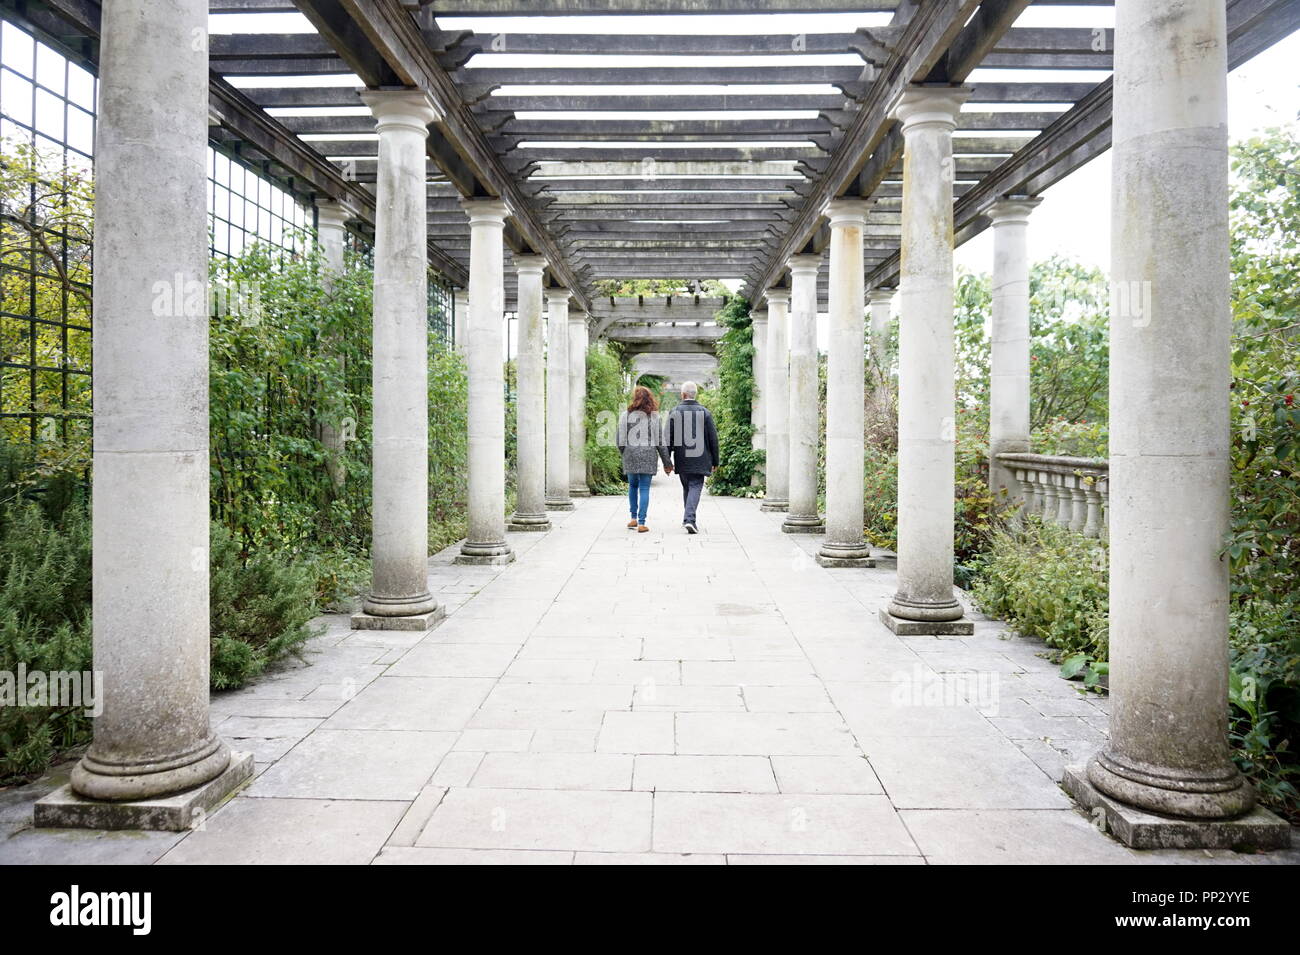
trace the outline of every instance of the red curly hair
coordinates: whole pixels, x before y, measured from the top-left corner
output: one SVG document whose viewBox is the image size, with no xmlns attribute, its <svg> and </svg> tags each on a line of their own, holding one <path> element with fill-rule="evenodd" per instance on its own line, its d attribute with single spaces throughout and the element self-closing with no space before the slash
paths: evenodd
<svg viewBox="0 0 1300 955">
<path fill-rule="evenodd" d="M 651 390 L 644 386 L 636 386 L 634 390 L 632 400 L 628 407 L 628 412 L 641 411 L 647 414 L 654 414 L 658 409 L 657 402 Z"/>
</svg>

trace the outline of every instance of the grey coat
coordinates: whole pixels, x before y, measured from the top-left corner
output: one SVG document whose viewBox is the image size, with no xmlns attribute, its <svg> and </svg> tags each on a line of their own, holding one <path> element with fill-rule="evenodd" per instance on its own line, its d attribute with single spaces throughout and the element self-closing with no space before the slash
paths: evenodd
<svg viewBox="0 0 1300 955">
<path fill-rule="evenodd" d="M 662 420 L 658 414 L 649 415 L 641 411 L 624 411 L 619 418 L 617 434 L 617 444 L 622 456 L 622 467 L 624 474 L 652 474 L 656 472 L 661 461 L 666 466 L 670 463 L 669 455 L 662 438 L 663 432 Z"/>
</svg>

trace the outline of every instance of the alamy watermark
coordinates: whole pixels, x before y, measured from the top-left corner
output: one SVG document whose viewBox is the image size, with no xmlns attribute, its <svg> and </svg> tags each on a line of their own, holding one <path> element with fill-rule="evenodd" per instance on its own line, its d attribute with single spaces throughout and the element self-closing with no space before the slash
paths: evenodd
<svg viewBox="0 0 1300 955">
<path fill-rule="evenodd" d="M 19 663 L 16 671 L 0 671 L 0 707 L 32 707 L 83 708 L 87 717 L 98 717 L 103 711 L 103 675 L 101 671 L 58 671 L 28 670 L 25 663 Z"/>
</svg>

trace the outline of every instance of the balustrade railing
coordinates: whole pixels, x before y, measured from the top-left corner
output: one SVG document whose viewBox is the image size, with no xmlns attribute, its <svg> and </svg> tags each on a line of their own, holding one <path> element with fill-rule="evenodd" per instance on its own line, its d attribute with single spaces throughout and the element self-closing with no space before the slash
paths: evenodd
<svg viewBox="0 0 1300 955">
<path fill-rule="evenodd" d="M 1020 486 L 1022 504 L 1021 513 L 1057 523 L 1090 538 L 1101 537 L 1107 524 L 1108 512 L 1108 464 L 1106 460 L 1022 453 L 1004 453 L 997 456 L 999 462 L 1011 470 Z"/>
</svg>

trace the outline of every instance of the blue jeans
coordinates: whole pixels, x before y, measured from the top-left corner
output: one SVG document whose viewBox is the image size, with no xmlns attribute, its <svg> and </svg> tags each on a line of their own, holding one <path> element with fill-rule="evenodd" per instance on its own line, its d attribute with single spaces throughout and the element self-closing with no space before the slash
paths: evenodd
<svg viewBox="0 0 1300 955">
<path fill-rule="evenodd" d="M 628 495 L 631 518 L 637 520 L 638 524 L 645 525 L 650 497 L 652 474 L 628 474 Z"/>
</svg>

